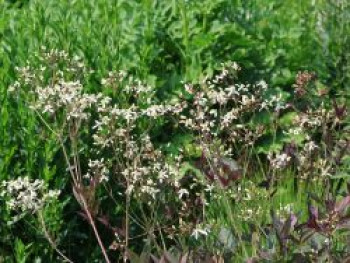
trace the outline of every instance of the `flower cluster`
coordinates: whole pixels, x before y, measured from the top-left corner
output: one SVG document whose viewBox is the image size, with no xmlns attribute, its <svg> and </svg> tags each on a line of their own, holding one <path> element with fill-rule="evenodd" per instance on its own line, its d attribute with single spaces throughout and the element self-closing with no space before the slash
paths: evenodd
<svg viewBox="0 0 350 263">
<path fill-rule="evenodd" d="M 84 63 L 83 58 L 76 55 L 71 58 L 67 52 L 63 50 L 53 49 L 48 50 L 46 46 L 41 46 L 40 51 L 37 57 L 43 65 L 47 65 L 40 68 L 45 71 L 46 66 L 52 70 L 57 70 L 62 64 L 64 67 L 64 71 L 71 74 L 75 76 L 82 75 L 93 72 L 93 70 L 88 70 Z"/>
<path fill-rule="evenodd" d="M 53 50 L 48 51 L 43 46 L 40 53 L 37 57 L 41 62 L 43 66 L 36 67 L 27 62 L 27 65 L 23 67 L 16 67 L 20 79 L 10 86 L 9 91 L 14 92 L 29 89 L 30 98 L 27 93 L 25 98 L 29 103 L 31 108 L 41 115 L 47 115 L 54 118 L 57 121 L 61 119 L 63 113 L 63 121 L 59 124 L 64 126 L 66 122 L 75 121 L 80 122 L 88 119 L 90 108 L 103 96 L 100 94 L 88 94 L 83 92 L 83 85 L 81 79 L 91 72 L 87 70 L 81 58 L 75 55 L 71 60 L 65 51 Z"/>
<path fill-rule="evenodd" d="M 100 153 L 105 150 L 112 150 L 115 154 L 111 163 L 113 172 L 114 171 L 124 179 L 125 190 L 128 195 L 135 195 L 139 197 L 147 195 L 155 199 L 157 195 L 165 185 L 173 187 L 177 184 L 175 179 L 178 173 L 178 169 L 181 158 L 177 158 L 174 164 L 170 164 L 165 158 L 161 150 L 155 148 L 151 140 L 149 133 L 154 121 L 167 115 L 177 116 L 182 111 L 185 105 L 184 103 L 162 105 L 156 104 L 154 96 L 154 90 L 148 86 L 144 85 L 138 80 L 128 76 L 126 72 L 110 72 L 107 78 L 102 81 L 106 89 L 114 86 L 113 90 L 120 90 L 125 98 L 121 98 L 118 104 L 114 103 L 110 97 L 106 96 L 100 99 L 96 106 L 97 112 L 97 117 L 93 126 L 93 136 L 94 144 Z M 134 102 L 130 105 L 125 102 L 130 100 Z"/>
<path fill-rule="evenodd" d="M 224 145 L 235 144 L 239 144 L 247 146 L 252 146 L 264 133 L 264 127 L 261 125 L 251 125 L 251 117 L 263 111 L 271 111 L 277 114 L 287 107 L 284 103 L 281 94 L 269 94 L 267 91 L 268 87 L 265 81 L 261 81 L 255 84 L 249 84 L 237 83 L 236 78 L 240 68 L 236 63 L 230 63 L 224 64 L 222 70 L 212 78 L 206 78 L 197 85 L 191 84 L 185 84 L 185 91 L 190 98 L 186 102 L 185 109 L 180 115 L 179 123 L 197 135 L 198 141 L 203 151 L 213 145 L 215 141 L 220 141 L 224 138 Z"/>
<path fill-rule="evenodd" d="M 270 162 L 272 168 L 276 170 L 278 169 L 282 169 L 286 167 L 291 159 L 292 158 L 285 153 L 277 154 L 274 156 L 271 152 L 268 156 L 268 158 Z"/>
<path fill-rule="evenodd" d="M 51 199 L 57 198 L 61 191 L 57 190 L 48 190 L 43 180 L 35 179 L 37 180 L 32 180 L 27 177 L 20 177 L 14 180 L 4 181 L 1 186 L 2 190 L 0 195 L 5 197 L 7 205 L 10 210 L 16 210 L 16 211 L 33 213 L 40 209 Z"/>
<path fill-rule="evenodd" d="M 46 87 L 42 87 L 38 86 L 34 88 L 33 93 L 37 100 L 31 105 L 34 110 L 40 111 L 41 114 L 50 113 L 48 114 L 53 115 L 59 112 L 64 112 L 67 121 L 71 120 L 87 120 L 89 117 L 89 109 L 102 97 L 101 93 L 96 95 L 83 93 L 83 87 L 79 81 L 69 81 L 67 82 L 62 79 L 55 84 Z"/>
<path fill-rule="evenodd" d="M 70 58 L 67 53 L 55 50 L 42 53 L 44 66 L 36 69 L 28 65 L 18 70 L 21 80 L 9 88 L 13 91 L 30 87 L 30 93 L 26 93 L 26 98 L 45 125 L 57 136 L 73 182 L 73 194 L 82 208 L 82 215 L 88 220 L 100 240 L 94 222 L 98 220 L 118 235 L 120 248 L 127 251 L 133 223 L 144 229 L 148 236 L 159 231 L 172 240 L 177 231 L 183 236 L 191 236 L 195 239 L 208 236 L 210 231 L 206 221 L 206 212 L 222 201 L 229 206 L 234 218 L 251 223 L 264 218 L 272 205 L 263 203 L 273 197 L 275 184 L 288 165 L 296 165 L 290 171 L 302 179 L 319 177 L 323 180 L 334 174 L 338 165 L 349 148 L 349 139 L 338 139 L 333 131 L 340 127 L 347 111 L 344 105 L 320 103 L 320 107 L 296 102 L 286 104 L 284 91 L 271 91 L 263 80 L 254 84 L 238 83 L 237 78 L 240 68 L 236 63 L 224 64 L 222 70 L 212 77 L 195 84 L 184 84 L 184 93 L 170 101 L 159 101 L 154 88 L 141 82 L 124 71 L 112 71 L 100 81 L 102 93 L 89 94 L 84 91 L 84 81 L 79 77 L 88 71 L 79 57 Z M 49 191 L 42 180 L 31 181 L 28 177 L 4 182 L 1 194 L 5 196 L 9 208 L 33 213 L 44 206 L 46 201 L 59 195 L 59 191 Z M 120 232 L 102 215 L 104 207 L 99 203 L 109 197 L 115 200 L 113 193 L 122 196 L 118 201 L 125 202 L 125 224 Z M 189 140 L 179 142 L 176 156 L 166 154 L 164 149 L 173 151 L 164 145 L 172 140 L 171 135 L 165 136 L 166 142 L 157 138 L 159 130 L 164 131 L 162 124 L 171 129 L 180 129 L 188 135 Z M 304 72 L 297 75 L 295 87 L 297 95 L 302 95 L 314 75 Z M 294 227 L 297 218 L 290 216 L 275 227 L 277 231 L 284 232 L 281 223 Z M 285 218 L 294 209 L 292 205 L 281 206 L 277 213 Z M 258 169 L 266 180 L 259 184 L 250 181 Z M 144 214 L 139 218 L 134 216 L 134 207 Z M 268 146 L 253 148 L 263 140 Z M 265 166 L 263 162 L 268 152 L 267 157 L 270 165 Z M 62 63 L 69 64 L 65 70 L 60 69 Z M 152 211 L 152 218 L 147 218 L 147 211 Z M 287 239 L 289 231 L 283 234 Z M 103 242 L 99 242 L 103 252 Z"/>
<path fill-rule="evenodd" d="M 108 173 L 109 171 L 105 162 L 103 158 L 99 159 L 101 160 L 89 160 L 88 167 L 89 167 L 89 171 L 84 175 L 84 178 L 91 180 L 95 180 L 100 183 L 109 180 Z"/>
</svg>

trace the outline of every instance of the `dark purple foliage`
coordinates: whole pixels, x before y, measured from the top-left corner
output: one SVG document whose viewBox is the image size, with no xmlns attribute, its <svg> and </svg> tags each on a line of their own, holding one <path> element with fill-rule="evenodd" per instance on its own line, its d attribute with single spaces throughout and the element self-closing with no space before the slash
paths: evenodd
<svg viewBox="0 0 350 263">
<path fill-rule="evenodd" d="M 331 199 L 325 201 L 324 204 L 325 208 L 325 212 L 321 215 L 316 207 L 309 205 L 309 217 L 306 223 L 301 226 L 308 228 L 320 233 L 328 236 L 332 234 L 335 230 L 343 228 L 349 228 L 350 216 L 345 213 L 350 204 L 350 194 L 341 200 L 337 202 Z"/>
</svg>

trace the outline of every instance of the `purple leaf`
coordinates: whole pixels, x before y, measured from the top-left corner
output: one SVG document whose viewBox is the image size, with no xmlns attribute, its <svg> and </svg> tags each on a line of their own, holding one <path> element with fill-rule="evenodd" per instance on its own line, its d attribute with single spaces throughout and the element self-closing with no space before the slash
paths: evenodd
<svg viewBox="0 0 350 263">
<path fill-rule="evenodd" d="M 346 208 L 350 205 L 350 196 L 345 196 L 347 197 L 343 198 L 340 202 L 336 203 L 335 207 L 335 211 L 338 213 L 343 213 Z"/>
<path fill-rule="evenodd" d="M 320 227 L 317 222 L 318 216 L 318 210 L 317 208 L 310 205 L 309 206 L 309 218 L 306 224 L 308 226 L 306 227 L 312 228 L 318 230 L 320 229 Z"/>
<path fill-rule="evenodd" d="M 309 212 L 312 218 L 313 218 L 317 219 L 318 217 L 318 210 L 317 208 L 310 205 L 309 208 Z"/>
</svg>

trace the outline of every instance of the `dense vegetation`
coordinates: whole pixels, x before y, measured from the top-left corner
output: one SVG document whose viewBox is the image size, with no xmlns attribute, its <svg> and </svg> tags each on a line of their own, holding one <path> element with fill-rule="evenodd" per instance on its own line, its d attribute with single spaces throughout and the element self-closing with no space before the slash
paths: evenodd
<svg viewBox="0 0 350 263">
<path fill-rule="evenodd" d="M 167 0 L 133 0 L 16 1 L 0 0 L 0 262 L 267 262 L 347 262 L 350 256 L 350 178 L 349 106 L 350 66 L 350 2 L 345 0 L 319 0 L 315 1 L 275 0 L 248 1 L 230 0 L 173 1 Z"/>
</svg>

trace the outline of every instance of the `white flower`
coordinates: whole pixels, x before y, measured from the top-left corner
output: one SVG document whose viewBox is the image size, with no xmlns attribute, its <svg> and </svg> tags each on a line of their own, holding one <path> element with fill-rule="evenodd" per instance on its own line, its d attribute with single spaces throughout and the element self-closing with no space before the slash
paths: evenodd
<svg viewBox="0 0 350 263">
<path fill-rule="evenodd" d="M 51 190 L 47 191 L 43 180 L 39 180 L 37 179 L 33 181 L 26 177 L 20 177 L 14 180 L 5 181 L 1 184 L 4 189 L 1 192 L 1 196 L 4 196 L 8 207 L 12 210 L 19 210 L 22 212 L 29 212 L 33 213 L 43 207 L 48 200 L 55 198 L 57 198 L 60 193 L 60 190 Z"/>
<path fill-rule="evenodd" d="M 189 191 L 186 189 L 181 189 L 178 191 L 179 199 L 183 199 L 181 198 L 185 195 L 189 196 L 187 195 L 189 195 Z"/>
<path fill-rule="evenodd" d="M 270 161 L 271 166 L 275 169 L 281 169 L 287 166 L 287 165 L 290 160 L 292 158 L 285 153 L 283 153 L 275 156 L 275 158 L 272 157 L 272 154 L 270 154 L 269 153 L 268 158 Z"/>
<path fill-rule="evenodd" d="M 263 80 L 259 81 L 256 85 L 260 87 L 262 88 L 260 89 L 266 90 L 268 87 L 267 83 Z"/>
<path fill-rule="evenodd" d="M 318 148 L 318 147 L 315 143 L 314 141 L 311 141 L 307 143 L 304 145 L 304 149 L 306 152 L 310 152 L 309 153 Z"/>
<path fill-rule="evenodd" d="M 204 227 L 206 228 L 201 229 L 203 228 L 195 228 L 192 233 L 191 236 L 195 238 L 197 240 L 198 240 L 200 236 L 207 236 L 210 231 L 209 227 Z"/>
</svg>

